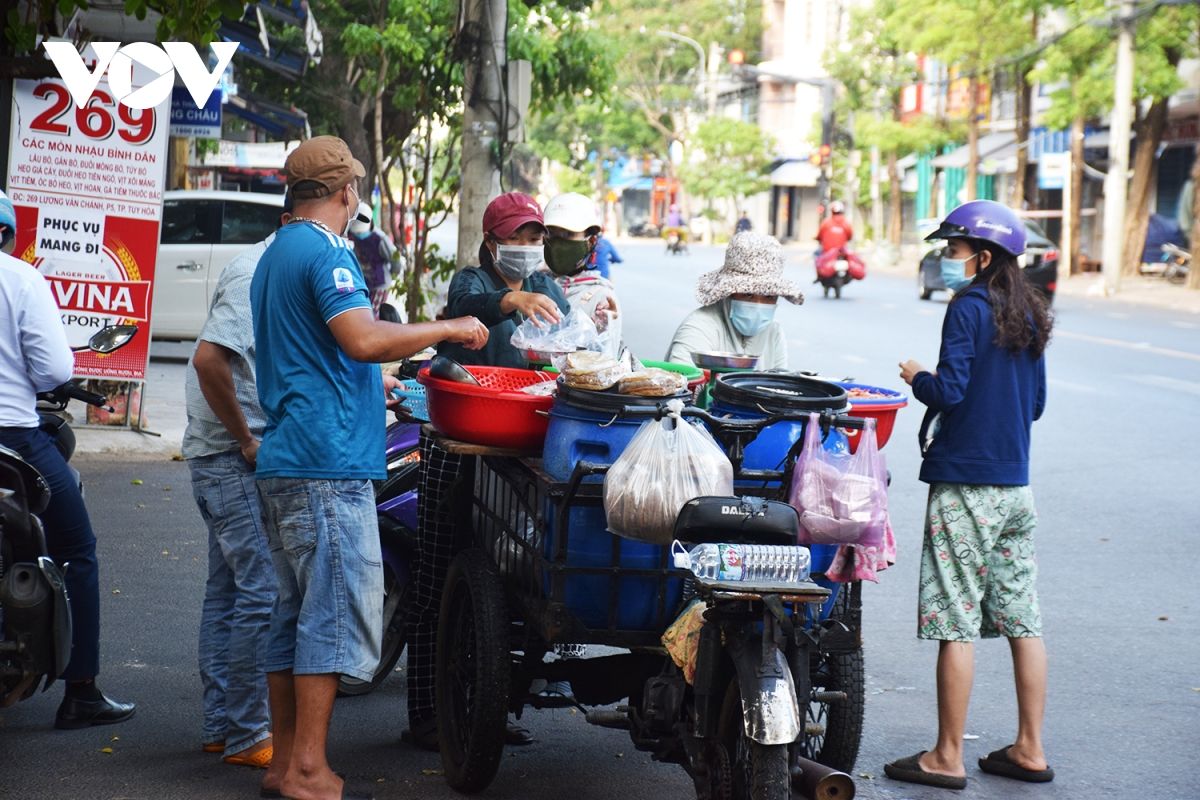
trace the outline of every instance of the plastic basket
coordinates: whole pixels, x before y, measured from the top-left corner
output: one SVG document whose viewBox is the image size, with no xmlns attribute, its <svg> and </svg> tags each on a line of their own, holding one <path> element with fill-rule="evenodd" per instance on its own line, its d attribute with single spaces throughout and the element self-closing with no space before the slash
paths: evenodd
<svg viewBox="0 0 1200 800">
<path fill-rule="evenodd" d="M 542 449 L 549 421 L 548 413 L 554 402 L 553 396 L 530 395 L 519 390 L 534 384 L 554 380 L 553 376 L 538 371 L 496 367 L 468 366 L 467 370 L 479 381 L 480 386 L 432 377 L 427 366 L 419 371 L 417 381 L 425 387 L 429 420 L 436 429 L 445 436 L 462 441 L 497 447 L 536 451 Z"/>
<path fill-rule="evenodd" d="M 425 387 L 414 379 L 401 380 L 402 387 L 393 391 L 394 395 L 398 396 L 409 410 L 411 416 L 418 421 L 425 422 L 430 421 L 427 405 L 427 396 Z"/>
</svg>

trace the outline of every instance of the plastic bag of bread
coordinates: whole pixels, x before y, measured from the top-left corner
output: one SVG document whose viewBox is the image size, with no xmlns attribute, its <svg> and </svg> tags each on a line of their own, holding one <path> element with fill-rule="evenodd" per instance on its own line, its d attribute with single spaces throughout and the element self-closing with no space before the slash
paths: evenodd
<svg viewBox="0 0 1200 800">
<path fill-rule="evenodd" d="M 730 495 L 733 491 L 733 469 L 728 458 L 706 429 L 685 420 L 678 414 L 684 406 L 681 400 L 672 400 L 667 403 L 668 413 L 663 419 L 645 422 L 604 478 L 603 498 L 608 530 L 623 537 L 663 545 L 671 544 L 676 518 L 687 501 L 699 496 Z"/>
<path fill-rule="evenodd" d="M 636 371 L 620 379 L 618 383 L 618 392 L 622 394 L 651 397 L 672 397 L 686 390 L 687 386 L 686 378 L 680 373 L 658 368 L 644 368 L 640 371 Z"/>
<path fill-rule="evenodd" d="M 580 351 L 567 354 L 561 361 L 559 367 L 566 385 L 571 388 L 598 391 L 609 389 L 630 371 L 628 363 L 614 358 L 606 354 L 592 351 Z"/>
</svg>

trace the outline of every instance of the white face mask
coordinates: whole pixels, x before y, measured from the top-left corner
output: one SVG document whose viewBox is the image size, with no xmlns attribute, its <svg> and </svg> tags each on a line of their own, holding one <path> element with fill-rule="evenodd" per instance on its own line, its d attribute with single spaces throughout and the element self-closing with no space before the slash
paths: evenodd
<svg viewBox="0 0 1200 800">
<path fill-rule="evenodd" d="M 355 198 L 353 202 L 347 208 L 347 220 L 343 228 L 342 235 L 343 238 L 349 238 L 350 228 L 357 215 L 357 211 L 360 201 L 357 191 L 351 188 L 351 191 L 354 192 Z"/>
<path fill-rule="evenodd" d="M 495 261 L 497 271 L 507 280 L 522 280 L 532 274 L 539 267 L 543 260 L 544 252 L 543 246 L 539 245 L 522 246 L 498 244 Z"/>
</svg>

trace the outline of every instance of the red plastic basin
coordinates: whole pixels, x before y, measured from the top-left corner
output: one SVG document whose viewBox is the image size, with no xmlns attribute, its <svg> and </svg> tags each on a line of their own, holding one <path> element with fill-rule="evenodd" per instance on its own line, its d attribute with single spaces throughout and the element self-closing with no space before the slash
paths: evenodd
<svg viewBox="0 0 1200 800">
<path fill-rule="evenodd" d="M 543 447 L 549 420 L 545 413 L 553 406 L 554 396 L 537 396 L 524 393 L 519 390 L 533 384 L 554 380 L 554 376 L 539 371 L 480 366 L 465 366 L 467 370 L 480 382 L 480 386 L 437 378 L 430 375 L 428 366 L 420 370 L 416 379 L 425 386 L 430 423 L 442 434 L 456 440 L 491 446 L 534 451 L 540 451 Z"/>
<path fill-rule="evenodd" d="M 868 390 L 886 396 L 879 398 L 849 398 L 850 408 L 847 416 L 876 419 L 876 436 L 878 448 L 882 449 L 890 438 L 894 425 L 897 411 L 907 405 L 908 401 L 906 395 L 898 391 L 856 383 L 838 382 L 843 388 Z M 856 451 L 862 435 L 858 429 L 845 430 L 851 452 Z"/>
</svg>

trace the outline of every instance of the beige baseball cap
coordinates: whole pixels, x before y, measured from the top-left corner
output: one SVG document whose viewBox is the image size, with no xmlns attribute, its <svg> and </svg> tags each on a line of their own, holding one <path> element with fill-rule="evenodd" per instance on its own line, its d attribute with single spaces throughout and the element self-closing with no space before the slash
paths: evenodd
<svg viewBox="0 0 1200 800">
<path fill-rule="evenodd" d="M 308 200 L 330 195 L 341 189 L 353 180 L 365 176 L 365 170 L 361 162 L 354 158 L 347 144 L 340 137 L 323 135 L 306 140 L 288 155 L 284 167 L 288 188 L 296 200 Z"/>
</svg>

